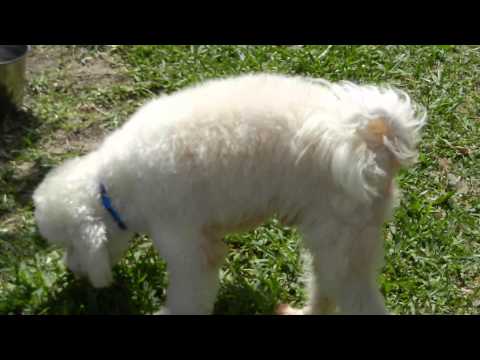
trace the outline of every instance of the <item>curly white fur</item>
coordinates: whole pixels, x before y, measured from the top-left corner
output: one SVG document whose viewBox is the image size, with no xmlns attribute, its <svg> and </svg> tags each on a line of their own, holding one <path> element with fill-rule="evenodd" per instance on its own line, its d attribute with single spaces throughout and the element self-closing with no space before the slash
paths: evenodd
<svg viewBox="0 0 480 360">
<path fill-rule="evenodd" d="M 226 233 L 250 228 L 277 214 L 284 223 L 298 226 L 313 260 L 312 298 L 309 312 L 381 313 L 385 311 L 375 278 L 383 257 L 383 244 L 380 233 L 381 225 L 390 215 L 394 200 L 393 178 L 399 167 L 415 162 L 419 132 L 426 120 L 425 112 L 412 103 L 407 94 L 388 87 L 361 86 L 346 82 L 332 83 L 323 80 L 268 74 L 256 74 L 210 81 L 149 102 L 138 110 L 129 121 L 109 136 L 97 150 L 81 158 L 73 159 L 50 173 L 34 193 L 36 219 L 42 235 L 67 249 L 67 266 L 76 273 L 86 275 L 95 287 L 108 286 L 112 280 L 111 268 L 127 248 L 129 239 L 135 232 L 149 234 L 160 253 L 167 261 L 170 279 L 164 313 L 208 313 L 212 311 L 218 285 L 218 270 L 225 255 L 225 246 L 221 240 Z M 100 202 L 99 183 L 105 184 L 113 205 L 128 226 L 128 231 L 121 230 Z"/>
</svg>

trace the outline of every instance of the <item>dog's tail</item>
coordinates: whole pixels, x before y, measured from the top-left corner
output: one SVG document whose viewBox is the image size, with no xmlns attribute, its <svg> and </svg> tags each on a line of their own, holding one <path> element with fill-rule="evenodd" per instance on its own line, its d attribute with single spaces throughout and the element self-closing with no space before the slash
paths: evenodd
<svg viewBox="0 0 480 360">
<path fill-rule="evenodd" d="M 424 108 L 412 102 L 410 98 L 405 92 L 389 87 L 360 86 L 345 82 L 337 85 L 331 90 L 342 100 L 342 104 L 348 104 L 346 110 L 352 112 L 346 116 L 343 124 L 345 133 L 350 138 L 345 142 L 347 149 L 340 149 L 334 153 L 331 164 L 334 175 L 340 183 L 344 183 L 349 190 L 355 192 L 362 198 L 368 200 L 380 194 L 391 181 L 397 170 L 401 167 L 408 167 L 416 162 L 418 155 L 417 146 L 420 139 L 420 131 L 426 122 L 427 116 Z"/>
<path fill-rule="evenodd" d="M 328 161 L 335 183 L 339 184 L 354 197 L 363 202 L 369 202 L 375 197 L 381 194 L 391 182 L 397 170 L 401 167 L 407 167 L 415 163 L 418 155 L 417 146 L 420 139 L 420 130 L 426 124 L 427 116 L 425 109 L 419 105 L 414 103 L 405 92 L 390 87 L 360 86 L 345 81 L 337 84 L 325 83 L 338 105 L 337 121 L 322 121 L 322 136 L 317 139 L 323 144 L 319 148 L 327 149 Z"/>
</svg>

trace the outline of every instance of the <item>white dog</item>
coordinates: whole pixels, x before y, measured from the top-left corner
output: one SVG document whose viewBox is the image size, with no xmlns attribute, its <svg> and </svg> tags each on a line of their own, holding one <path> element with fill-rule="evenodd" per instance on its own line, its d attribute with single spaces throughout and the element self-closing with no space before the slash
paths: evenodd
<svg viewBox="0 0 480 360">
<path fill-rule="evenodd" d="M 41 234 L 52 242 L 66 247 L 66 264 L 74 273 L 87 276 L 95 287 L 106 287 L 112 282 L 111 268 L 121 257 L 134 233 L 147 233 L 168 265 L 169 283 L 164 314 L 202 314 L 212 312 L 219 283 L 218 272 L 226 253 L 222 237 L 230 232 L 250 229 L 276 214 L 284 224 L 297 226 L 313 259 L 312 295 L 308 308 L 299 311 L 282 304 L 277 313 L 385 313 L 384 302 L 375 280 L 383 259 L 382 225 L 392 212 L 395 197 L 394 176 L 400 167 L 412 164 L 416 160 L 419 131 L 426 121 L 426 113 L 403 92 L 388 87 L 360 86 L 348 82 L 332 83 L 323 80 L 267 74 L 257 74 L 210 81 L 149 102 L 119 129 L 112 133 L 97 150 L 83 157 L 70 160 L 50 173 L 34 193 L 35 215 Z"/>
</svg>

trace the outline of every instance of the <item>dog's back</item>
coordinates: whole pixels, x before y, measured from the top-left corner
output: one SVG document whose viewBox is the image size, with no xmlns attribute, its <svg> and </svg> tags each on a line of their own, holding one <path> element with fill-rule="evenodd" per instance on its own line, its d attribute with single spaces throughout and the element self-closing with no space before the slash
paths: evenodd
<svg viewBox="0 0 480 360">
<path fill-rule="evenodd" d="M 393 90 L 358 86 L 348 83 L 336 84 L 297 77 L 262 74 L 211 81 L 150 102 L 138 111 L 123 127 L 108 138 L 100 150 L 113 177 L 124 179 L 122 193 L 128 193 L 162 213 L 180 209 L 186 200 L 198 218 L 206 207 L 222 221 L 242 216 L 236 211 L 257 213 L 258 217 L 276 211 L 288 213 L 296 212 L 297 199 L 327 198 L 328 194 L 322 194 L 322 188 L 332 190 L 332 184 L 358 201 L 368 201 L 378 193 L 378 189 L 385 186 L 381 180 L 390 164 L 378 164 L 385 158 L 393 163 L 402 161 L 416 145 L 416 131 L 423 123 L 405 95 Z M 156 189 L 154 194 L 144 194 L 144 188 Z"/>
</svg>

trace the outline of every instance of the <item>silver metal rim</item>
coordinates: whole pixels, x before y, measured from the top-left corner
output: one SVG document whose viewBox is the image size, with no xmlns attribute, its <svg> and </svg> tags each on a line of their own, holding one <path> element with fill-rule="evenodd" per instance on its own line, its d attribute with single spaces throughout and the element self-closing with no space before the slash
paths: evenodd
<svg viewBox="0 0 480 360">
<path fill-rule="evenodd" d="M 27 55 L 31 50 L 31 46 L 29 45 L 22 45 L 25 46 L 25 50 L 23 54 L 22 55 L 11 60 L 4 61 L 0 61 L 0 65 L 4 65 L 14 63 L 19 61 L 26 57 Z"/>
</svg>

